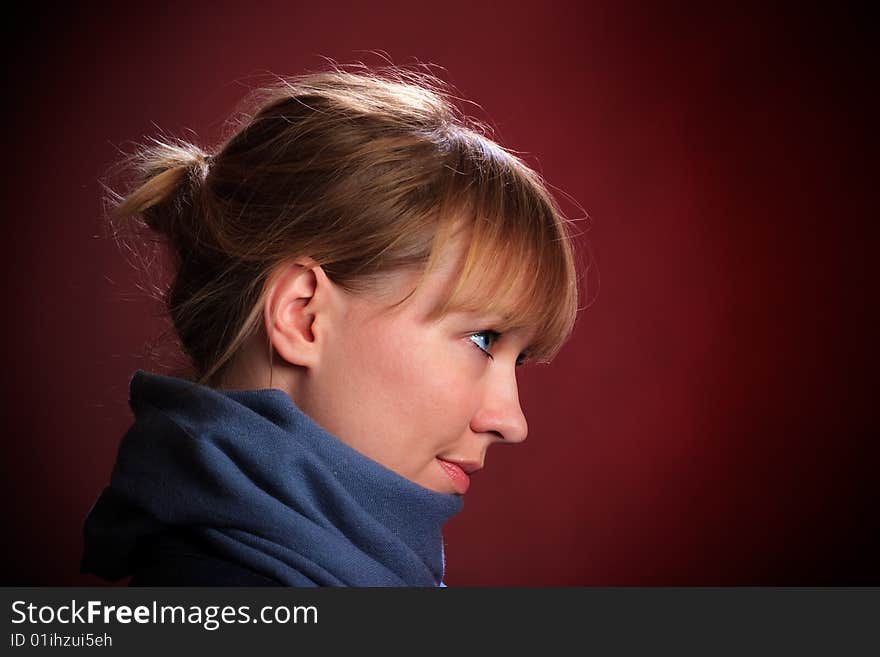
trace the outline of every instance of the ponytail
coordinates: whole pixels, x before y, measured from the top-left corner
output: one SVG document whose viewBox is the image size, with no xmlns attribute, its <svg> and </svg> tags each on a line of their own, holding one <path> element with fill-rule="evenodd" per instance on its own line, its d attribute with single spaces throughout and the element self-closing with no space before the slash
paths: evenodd
<svg viewBox="0 0 880 657">
<path fill-rule="evenodd" d="M 203 203 L 203 184 L 209 170 L 210 156 L 197 146 L 180 141 L 164 142 L 155 139 L 128 158 L 129 171 L 134 173 L 134 187 L 124 198 L 120 196 L 110 211 L 111 221 L 117 221 L 130 216 L 140 216 L 145 225 L 165 238 L 174 251 L 183 259 L 191 253 L 195 244 L 199 239 L 199 213 Z"/>
</svg>

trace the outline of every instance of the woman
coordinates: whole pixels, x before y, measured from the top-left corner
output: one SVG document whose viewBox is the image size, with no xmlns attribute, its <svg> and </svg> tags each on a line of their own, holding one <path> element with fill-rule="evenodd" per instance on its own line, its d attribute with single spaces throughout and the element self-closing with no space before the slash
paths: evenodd
<svg viewBox="0 0 880 657">
<path fill-rule="evenodd" d="M 111 480 L 86 517 L 83 570 L 112 580 L 131 574 L 130 585 L 443 586 L 445 558 L 441 526 L 460 509 L 472 475 L 485 466 L 489 445 L 522 443 L 529 429 L 519 404 L 515 368 L 527 362 L 550 362 L 574 328 L 578 301 L 575 256 L 566 220 L 537 174 L 456 108 L 447 89 L 433 76 L 390 67 L 376 72 L 333 69 L 282 80 L 256 92 L 229 136 L 212 155 L 181 141 L 154 140 L 123 163 L 137 176 L 129 193 L 112 196 L 114 228 L 129 218 L 164 237 L 173 256 L 174 277 L 163 299 L 191 371 L 170 377 L 136 370 L 129 391 L 135 422 L 123 438 Z"/>
</svg>

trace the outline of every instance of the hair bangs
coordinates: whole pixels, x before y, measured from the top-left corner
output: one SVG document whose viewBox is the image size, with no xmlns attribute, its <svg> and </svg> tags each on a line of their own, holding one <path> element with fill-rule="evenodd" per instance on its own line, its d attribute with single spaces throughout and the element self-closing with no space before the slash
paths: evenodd
<svg viewBox="0 0 880 657">
<path fill-rule="evenodd" d="M 457 141 L 461 148 L 451 166 L 447 167 L 446 192 L 441 208 L 442 220 L 426 271 L 431 269 L 445 244 L 462 233 L 467 245 L 459 273 L 432 316 L 441 317 L 450 312 L 468 312 L 496 318 L 492 329 L 501 332 L 522 328 L 535 337 L 525 350 L 526 361 L 550 363 L 574 329 L 578 305 L 577 278 L 574 253 L 567 227 L 569 222 L 558 208 L 539 176 L 518 158 L 495 143 L 471 133 Z"/>
</svg>

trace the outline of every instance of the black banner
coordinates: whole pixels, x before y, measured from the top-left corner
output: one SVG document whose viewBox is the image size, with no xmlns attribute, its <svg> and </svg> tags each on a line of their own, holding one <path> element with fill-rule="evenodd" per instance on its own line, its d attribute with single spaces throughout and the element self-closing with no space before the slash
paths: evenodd
<svg viewBox="0 0 880 657">
<path fill-rule="evenodd" d="M 479 645 L 495 650 L 533 646 L 550 654 L 582 654 L 593 649 L 648 651 L 670 648 L 714 655 L 719 650 L 768 651 L 810 649 L 829 654 L 850 654 L 853 649 L 877 649 L 876 619 L 880 601 L 880 588 L 627 588 L 489 589 L 243 588 L 3 587 L 6 627 L 4 654 L 25 654 L 65 648 L 133 655 L 166 651 L 173 656 L 191 648 L 222 655 L 269 648 L 296 651 L 309 647 L 335 654 L 335 650 L 398 650 L 412 653 L 431 648 L 457 653 Z"/>
</svg>

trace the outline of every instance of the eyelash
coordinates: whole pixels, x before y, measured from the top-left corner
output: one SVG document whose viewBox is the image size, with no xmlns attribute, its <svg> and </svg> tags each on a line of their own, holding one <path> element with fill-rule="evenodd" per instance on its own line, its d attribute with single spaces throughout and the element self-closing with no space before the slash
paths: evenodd
<svg viewBox="0 0 880 657">
<path fill-rule="evenodd" d="M 491 343 L 497 342 L 501 335 L 499 332 L 492 330 L 483 330 L 470 334 L 469 338 L 473 338 L 478 336 L 487 335 L 492 336 Z M 472 339 L 471 341 L 487 358 L 494 360 L 494 358 L 491 353 L 481 347 L 475 342 Z M 517 358 L 516 366 L 518 367 L 524 364 L 523 360 L 526 356 L 522 354 Z"/>
</svg>

